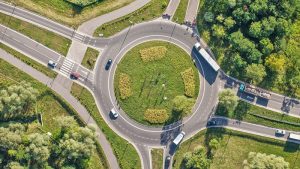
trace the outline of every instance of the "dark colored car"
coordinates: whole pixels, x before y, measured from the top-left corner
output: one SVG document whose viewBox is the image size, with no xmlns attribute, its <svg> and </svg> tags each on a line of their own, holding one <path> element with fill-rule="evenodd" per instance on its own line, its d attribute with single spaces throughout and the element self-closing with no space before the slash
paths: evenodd
<svg viewBox="0 0 300 169">
<path fill-rule="evenodd" d="M 80 76 L 80 74 L 76 72 L 72 72 L 70 75 L 70 78 L 73 79 L 77 80 Z"/>
<path fill-rule="evenodd" d="M 109 59 L 106 64 L 105 69 L 105 70 L 109 70 L 110 67 L 112 63 L 112 61 L 113 60 Z"/>
<path fill-rule="evenodd" d="M 207 122 L 207 126 L 212 126 L 217 125 L 217 121 L 213 120 Z"/>
</svg>

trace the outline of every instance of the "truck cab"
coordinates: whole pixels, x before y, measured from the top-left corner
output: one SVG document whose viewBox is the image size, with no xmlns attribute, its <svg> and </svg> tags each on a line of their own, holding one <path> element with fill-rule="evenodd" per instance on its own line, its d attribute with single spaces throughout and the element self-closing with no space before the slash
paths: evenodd
<svg viewBox="0 0 300 169">
<path fill-rule="evenodd" d="M 182 131 L 181 133 L 177 135 L 175 139 L 173 140 L 173 144 L 177 146 L 182 140 L 185 135 L 185 132 Z"/>
</svg>

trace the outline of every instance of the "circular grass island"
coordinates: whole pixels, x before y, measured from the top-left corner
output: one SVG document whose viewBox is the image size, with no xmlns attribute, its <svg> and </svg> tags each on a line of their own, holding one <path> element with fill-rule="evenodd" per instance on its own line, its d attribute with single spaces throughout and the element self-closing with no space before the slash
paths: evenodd
<svg viewBox="0 0 300 169">
<path fill-rule="evenodd" d="M 147 125 L 154 125 L 158 126 L 171 124 L 190 114 L 199 92 L 199 76 L 198 71 L 189 55 L 182 49 L 171 43 L 159 41 L 149 41 L 136 46 L 126 53 L 118 65 L 114 79 L 114 85 L 116 97 L 123 111 L 131 118 L 140 123 Z"/>
</svg>

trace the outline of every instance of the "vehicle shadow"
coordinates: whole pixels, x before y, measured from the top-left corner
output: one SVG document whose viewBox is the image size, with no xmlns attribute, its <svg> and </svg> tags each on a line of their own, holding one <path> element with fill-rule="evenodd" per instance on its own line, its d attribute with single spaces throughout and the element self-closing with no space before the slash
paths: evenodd
<svg viewBox="0 0 300 169">
<path fill-rule="evenodd" d="M 201 74 L 210 85 L 212 85 L 215 81 L 218 75 L 218 72 L 214 71 L 212 67 L 207 63 L 205 59 L 202 58 L 200 54 L 195 47 L 193 47 L 191 55 L 195 65 Z M 200 60 L 200 64 L 199 62 Z M 202 69 L 201 67 L 202 65 Z"/>
</svg>

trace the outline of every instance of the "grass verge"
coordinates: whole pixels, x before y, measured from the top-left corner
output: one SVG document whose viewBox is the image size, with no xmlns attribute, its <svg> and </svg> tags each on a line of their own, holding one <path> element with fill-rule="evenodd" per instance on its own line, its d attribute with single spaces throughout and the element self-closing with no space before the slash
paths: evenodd
<svg viewBox="0 0 300 169">
<path fill-rule="evenodd" d="M 67 53 L 71 43 L 71 40 L 56 34 L 43 28 L 41 28 L 32 24 L 13 17 L 0 13 L 0 20 L 1 24 L 23 34 L 40 43 L 46 46 L 63 55 L 66 56 Z"/>
<path fill-rule="evenodd" d="M 278 156 L 282 156 L 285 160 L 290 163 L 290 168 L 299 169 L 300 163 L 299 157 L 298 155 L 300 151 L 298 144 L 289 143 L 269 138 L 253 135 L 236 131 L 220 128 L 216 129 L 208 129 L 200 132 L 188 140 L 182 143 L 176 153 L 174 159 L 174 167 L 172 168 L 179 169 L 182 167 L 182 162 L 184 153 L 191 151 L 197 146 L 201 145 L 208 148 L 208 144 L 211 138 L 216 138 L 219 140 L 220 144 L 219 148 L 215 152 L 214 158 L 211 163 L 210 169 L 239 169 L 243 168 L 243 160 L 247 158 L 249 152 L 259 152 L 269 154 L 274 154 Z"/>
<path fill-rule="evenodd" d="M 40 126 L 37 121 L 34 121 L 29 124 L 29 131 L 34 132 L 41 132 L 40 128 L 46 132 L 50 132 L 56 135 L 59 131 L 57 123 L 54 119 L 63 116 L 73 116 L 77 120 L 79 125 L 84 125 L 83 121 L 79 117 L 74 109 L 63 99 L 44 85 L 25 73 L 1 59 L 0 60 L 0 89 L 4 88 L 13 84 L 20 83 L 18 82 L 25 81 L 30 82 L 34 88 L 38 90 L 40 94 L 37 100 L 37 109 L 43 113 L 43 126 Z M 95 149 L 93 154 L 90 160 L 91 166 L 90 164 L 89 168 L 94 169 L 107 169 L 108 165 L 103 151 L 99 145 L 97 145 L 97 149 Z M 4 123 L 0 126 L 5 125 Z"/>
<path fill-rule="evenodd" d="M 198 71 L 188 54 L 182 49 L 173 44 L 160 41 L 152 41 L 150 42 L 143 43 L 133 48 L 127 52 L 118 65 L 114 79 L 115 93 L 118 101 L 123 110 L 127 113 L 129 117 L 140 123 L 147 125 L 163 125 L 172 123 L 180 119 L 182 114 L 174 111 L 173 112 L 174 104 L 172 100 L 177 96 L 185 95 L 185 86 L 180 73 L 190 68 L 195 78 L 195 93 L 191 99 L 196 99 L 199 92 L 199 78 Z M 148 109 L 165 109 L 167 114 L 169 114 L 169 117 L 164 124 L 155 124 L 145 120 L 144 113 Z M 165 56 L 157 60 L 153 60 L 150 62 L 144 62 L 141 56 L 140 50 L 147 49 L 157 46 L 166 48 Z M 132 95 L 126 99 L 122 99 L 121 91 L 118 89 L 119 83 L 118 79 L 123 72 L 130 76 Z"/>
<path fill-rule="evenodd" d="M 124 169 L 140 169 L 141 167 L 141 162 L 137 153 L 135 149 L 130 143 L 119 136 L 108 126 L 100 114 L 93 97 L 89 91 L 81 86 L 75 83 L 73 83 L 72 87 L 71 92 L 79 101 L 82 105 L 84 105 L 98 125 L 105 135 L 108 141 L 110 142 L 118 161 L 121 168 Z"/>
<path fill-rule="evenodd" d="M 85 55 L 82 61 L 82 65 L 91 70 L 95 69 L 94 68 L 94 66 L 99 55 L 99 51 L 92 48 L 88 47 L 86 51 Z"/>
<path fill-rule="evenodd" d="M 184 23 L 184 19 L 185 19 L 186 12 L 188 5 L 189 0 L 180 0 L 180 2 L 177 8 L 172 20 L 180 24 Z"/>
<path fill-rule="evenodd" d="M 163 149 L 154 148 L 156 149 L 151 149 L 152 163 L 152 168 L 155 169 L 162 169 L 163 167 Z"/>
<path fill-rule="evenodd" d="M 40 14 L 49 18 L 73 27 L 76 27 L 83 23 L 83 22 L 104 14 L 110 12 L 127 5 L 134 0 L 102 0 L 98 2 L 83 8 L 80 7 L 67 2 L 63 0 L 4 0 L 6 1 L 22 7 Z"/>
<path fill-rule="evenodd" d="M 167 6 L 169 2 L 169 0 L 152 0 L 147 4 L 143 7 L 129 14 L 117 19 L 110 22 L 106 23 L 99 27 L 98 27 L 94 33 L 94 36 L 99 36 L 99 34 L 103 34 L 104 37 L 108 37 L 113 35 L 130 26 L 133 24 L 135 24 L 150 20 L 157 17 L 161 16 Z"/>
<path fill-rule="evenodd" d="M 4 50 L 8 53 L 19 59 L 23 62 L 27 64 L 37 70 L 49 77 L 51 78 L 55 78 L 57 75 L 58 74 L 54 71 L 53 71 L 45 66 L 30 58 L 15 50 L 7 46 L 2 43 L 0 43 L 0 48 Z"/>
<path fill-rule="evenodd" d="M 216 114 L 219 115 L 244 121 L 252 123 L 259 124 L 266 126 L 283 129 L 296 131 L 300 131 L 300 118 L 293 117 L 285 114 L 280 113 L 265 109 L 266 108 L 259 107 L 243 101 L 239 100 L 238 106 L 236 108 L 233 112 L 225 112 L 218 107 Z"/>
</svg>

